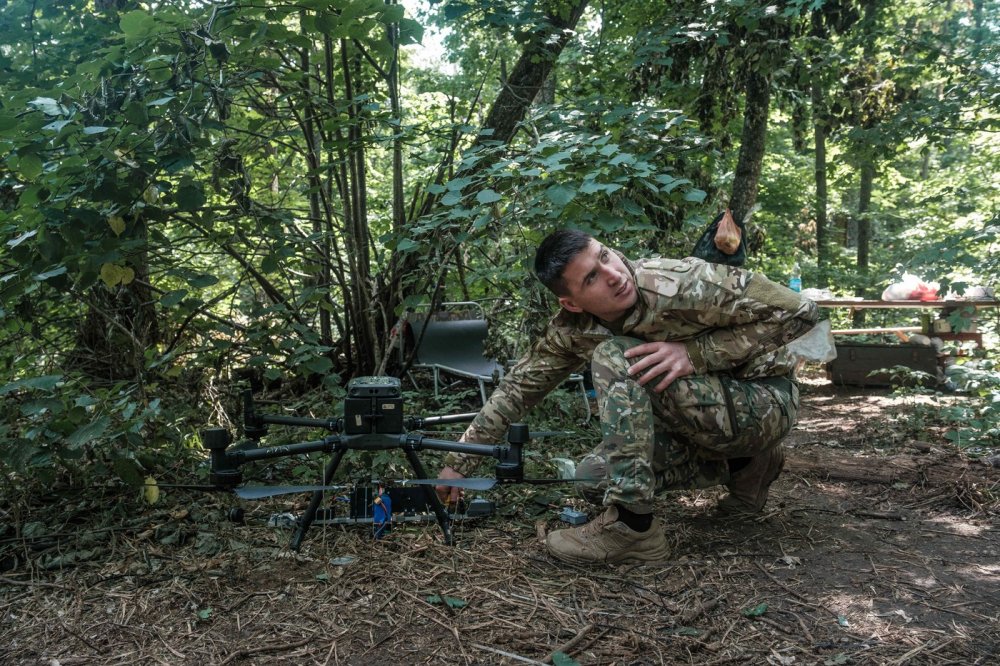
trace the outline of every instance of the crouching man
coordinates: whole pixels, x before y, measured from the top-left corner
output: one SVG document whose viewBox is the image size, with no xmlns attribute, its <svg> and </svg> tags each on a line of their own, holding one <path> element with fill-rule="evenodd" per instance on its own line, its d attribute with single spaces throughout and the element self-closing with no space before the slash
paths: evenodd
<svg viewBox="0 0 1000 666">
<path fill-rule="evenodd" d="M 717 512 L 728 516 L 760 512 L 785 460 L 780 443 L 796 420 L 799 391 L 789 375 L 795 362 L 783 347 L 812 328 L 818 317 L 815 303 L 757 273 L 691 258 L 630 261 L 582 231 L 560 230 L 546 237 L 537 249 L 534 267 L 538 279 L 557 296 L 561 308 L 542 335 L 502 382 L 465 432 L 462 441 L 501 442 L 509 424 L 516 421 L 583 364 L 590 361 L 597 394 L 602 443 L 576 467 L 585 498 L 608 508 L 588 524 L 549 533 L 546 547 L 555 558 L 572 563 L 604 563 L 666 560 L 670 555 L 663 523 L 652 514 L 655 492 L 726 485 L 729 492 L 718 504 Z M 463 478 L 478 459 L 450 453 L 441 478 Z M 457 501 L 458 488 L 440 486 L 438 490 L 445 501 Z"/>
</svg>

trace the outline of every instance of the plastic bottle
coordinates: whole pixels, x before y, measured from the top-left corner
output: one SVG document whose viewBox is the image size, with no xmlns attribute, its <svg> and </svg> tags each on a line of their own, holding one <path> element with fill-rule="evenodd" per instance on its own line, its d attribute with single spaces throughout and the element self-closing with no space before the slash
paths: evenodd
<svg viewBox="0 0 1000 666">
<path fill-rule="evenodd" d="M 788 283 L 790 289 L 796 292 L 801 292 L 802 287 L 801 272 L 799 263 L 795 262 L 792 267 Z"/>
</svg>

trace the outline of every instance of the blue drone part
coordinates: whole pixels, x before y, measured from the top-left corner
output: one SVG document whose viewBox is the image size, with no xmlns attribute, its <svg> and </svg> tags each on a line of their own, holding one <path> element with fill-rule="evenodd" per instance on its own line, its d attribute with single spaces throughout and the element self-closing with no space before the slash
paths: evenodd
<svg viewBox="0 0 1000 666">
<path fill-rule="evenodd" d="M 392 501 L 388 493 L 384 491 L 378 495 L 373 503 L 373 511 L 372 515 L 374 538 L 378 539 L 391 530 L 392 512 Z"/>
</svg>

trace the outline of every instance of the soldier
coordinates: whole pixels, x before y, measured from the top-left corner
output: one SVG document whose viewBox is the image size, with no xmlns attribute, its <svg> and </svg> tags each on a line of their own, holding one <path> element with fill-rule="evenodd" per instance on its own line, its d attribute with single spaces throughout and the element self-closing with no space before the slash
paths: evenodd
<svg viewBox="0 0 1000 666">
<path fill-rule="evenodd" d="M 537 250 L 534 267 L 538 279 L 558 297 L 561 308 L 542 336 L 504 379 L 462 436 L 462 441 L 499 442 L 508 428 L 585 362 L 591 362 L 603 438 L 597 449 L 581 461 L 576 472 L 586 498 L 609 508 L 586 525 L 550 533 L 546 542 L 551 555 L 566 562 L 590 563 L 663 560 L 669 555 L 663 523 L 651 514 L 655 492 L 726 484 L 729 494 L 720 501 L 716 511 L 727 516 L 760 512 L 785 460 L 780 442 L 795 422 L 799 393 L 790 375 L 795 362 L 783 346 L 811 329 L 817 320 L 816 304 L 758 273 L 695 259 L 651 259 L 632 262 L 581 231 L 560 230 L 545 238 Z M 449 453 L 441 478 L 463 478 L 478 461 L 472 457 Z M 442 498 L 457 501 L 459 489 L 439 486 Z"/>
</svg>

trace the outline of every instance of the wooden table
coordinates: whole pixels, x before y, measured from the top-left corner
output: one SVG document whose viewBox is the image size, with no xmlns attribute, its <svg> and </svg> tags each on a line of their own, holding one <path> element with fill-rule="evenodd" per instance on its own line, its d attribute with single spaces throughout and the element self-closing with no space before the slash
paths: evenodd
<svg viewBox="0 0 1000 666">
<path fill-rule="evenodd" d="M 919 327 L 895 327 L 873 328 L 841 329 L 831 331 L 836 335 L 893 333 L 905 341 L 908 333 L 921 333 L 946 340 L 959 341 L 972 341 L 982 348 L 982 334 L 977 331 L 959 331 L 935 332 L 932 328 L 930 313 L 935 309 L 945 313 L 957 310 L 967 311 L 970 318 L 974 320 L 979 310 L 1000 308 L 1000 300 L 995 299 L 963 300 L 898 300 L 894 301 L 841 298 L 815 301 L 819 307 L 847 309 L 851 311 L 866 309 L 903 309 L 922 310 L 923 325 Z"/>
</svg>

